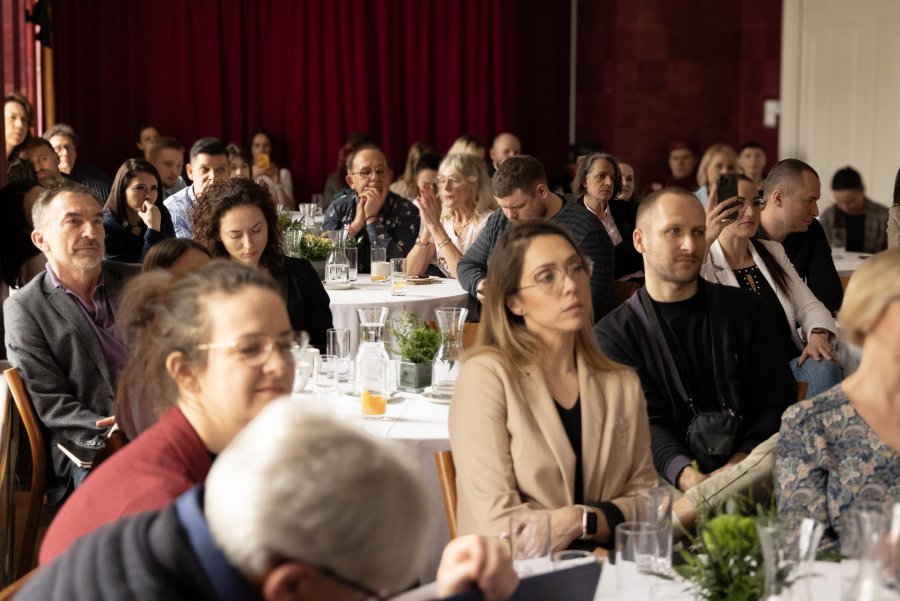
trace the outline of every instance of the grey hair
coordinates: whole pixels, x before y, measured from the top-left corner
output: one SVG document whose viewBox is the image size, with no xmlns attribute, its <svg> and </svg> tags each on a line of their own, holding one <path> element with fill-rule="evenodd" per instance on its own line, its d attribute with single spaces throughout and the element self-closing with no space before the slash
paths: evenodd
<svg viewBox="0 0 900 601">
<path fill-rule="evenodd" d="M 42 230 L 45 226 L 45 220 L 47 216 L 47 209 L 56 197 L 63 193 L 68 193 L 87 196 L 96 201 L 100 207 L 100 203 L 87 187 L 72 180 L 66 180 L 59 185 L 48 188 L 42 192 L 33 206 L 32 211 L 32 219 L 34 230 Z"/>
<path fill-rule="evenodd" d="M 62 135 L 69 137 L 77 149 L 78 144 L 78 137 L 74 129 L 70 125 L 63 123 L 58 123 L 44 131 L 43 138 L 49 141 L 55 136 Z"/>
<path fill-rule="evenodd" d="M 449 154 L 441 161 L 438 172 L 442 171 L 446 168 L 455 172 L 470 182 L 473 186 L 475 220 L 478 221 L 485 215 L 493 212 L 497 207 L 493 194 L 490 176 L 483 160 L 474 155 L 462 153 Z"/>
<path fill-rule="evenodd" d="M 219 455 L 206 479 L 205 514 L 214 539 L 232 565 L 250 578 L 260 578 L 281 560 L 300 561 L 329 569 L 341 577 L 360 584 L 385 596 L 411 584 L 426 550 L 427 533 L 434 524 L 429 497 L 412 464 L 396 449 L 318 409 L 284 399 L 271 402 Z"/>
</svg>

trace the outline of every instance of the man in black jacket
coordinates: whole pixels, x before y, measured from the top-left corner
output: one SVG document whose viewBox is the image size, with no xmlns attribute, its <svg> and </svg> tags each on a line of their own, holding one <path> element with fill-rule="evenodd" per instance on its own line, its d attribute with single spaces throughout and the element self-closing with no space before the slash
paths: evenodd
<svg viewBox="0 0 900 601">
<path fill-rule="evenodd" d="M 766 209 L 760 215 L 758 237 L 780 242 L 798 273 L 816 297 L 835 315 L 843 301 L 843 288 L 832 258 L 830 246 L 823 227 L 816 218 L 819 214 L 817 203 L 820 198 L 820 181 L 815 169 L 798 159 L 785 159 L 776 164 L 769 173 L 765 181 L 764 196 L 767 202 Z"/>
<path fill-rule="evenodd" d="M 646 286 L 595 326 L 595 333 L 604 352 L 610 357 L 637 369 L 647 401 L 654 461 L 658 473 L 686 495 L 676 503 L 676 512 L 685 526 L 692 524 L 698 503 L 719 504 L 729 495 L 770 480 L 774 462 L 774 440 L 783 410 L 796 398 L 796 386 L 768 315 L 757 297 L 738 288 L 723 287 L 699 280 L 699 272 L 706 253 L 706 219 L 703 208 L 688 191 L 678 188 L 667 188 L 648 195 L 639 208 L 633 245 L 643 255 Z M 718 437 L 723 444 L 713 452 L 710 440 Z"/>
</svg>

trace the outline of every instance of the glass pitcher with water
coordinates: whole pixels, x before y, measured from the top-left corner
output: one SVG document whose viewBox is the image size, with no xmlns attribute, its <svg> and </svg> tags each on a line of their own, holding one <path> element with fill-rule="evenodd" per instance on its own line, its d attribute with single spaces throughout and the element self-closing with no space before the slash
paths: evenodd
<svg viewBox="0 0 900 601">
<path fill-rule="evenodd" d="M 436 398 L 445 399 L 451 398 L 460 367 L 460 359 L 463 351 L 462 336 L 468 309 L 453 307 L 443 307 L 435 310 L 439 328 L 441 333 L 441 344 L 433 362 L 432 381 L 432 396 Z"/>
<path fill-rule="evenodd" d="M 359 321 L 359 338 L 360 342 L 355 365 L 355 381 L 354 390 L 358 395 L 364 390 L 386 396 L 389 392 L 389 373 L 390 359 L 383 340 L 383 332 L 388 312 L 387 307 L 363 307 L 357 309 Z"/>
</svg>

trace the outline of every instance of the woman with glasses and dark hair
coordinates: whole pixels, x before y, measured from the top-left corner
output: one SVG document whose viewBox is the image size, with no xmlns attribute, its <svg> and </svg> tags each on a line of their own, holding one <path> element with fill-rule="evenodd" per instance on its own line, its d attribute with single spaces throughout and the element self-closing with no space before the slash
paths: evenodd
<svg viewBox="0 0 900 601">
<path fill-rule="evenodd" d="M 49 528 L 40 551 L 41 565 L 50 562 L 82 535 L 124 516 L 160 508 L 206 477 L 213 459 L 270 400 L 291 392 L 294 374 L 293 351 L 302 346 L 290 323 L 278 285 L 266 272 L 229 261 L 213 261 L 200 269 L 175 278 L 161 269 L 140 276 L 127 285 L 117 318 L 131 356 L 119 379 L 116 407 L 116 421 L 133 441 L 101 464 L 67 500 Z"/>
<path fill-rule="evenodd" d="M 739 287 L 758 295 L 776 320 L 779 338 L 775 343 L 782 345 L 791 361 L 791 367 L 796 380 L 809 383 L 808 396 L 813 396 L 831 388 L 843 379 L 843 370 L 836 361 L 838 355 L 835 347 L 837 328 L 829 310 L 817 299 L 797 273 L 780 243 L 754 238 L 760 223 L 760 214 L 766 203 L 759 195 L 758 187 L 748 176 L 740 175 L 738 179 L 738 195 L 734 201 L 735 207 L 731 214 L 725 207 L 719 207 L 713 193 L 706 214 L 722 215 L 718 237 L 710 245 L 708 256 L 701 273 L 708 281 L 734 287 Z"/>
<path fill-rule="evenodd" d="M 572 546 L 610 546 L 616 524 L 635 519 L 635 495 L 656 485 L 657 477 L 651 459 L 648 419 L 641 386 L 635 372 L 604 357 L 594 339 L 589 279 L 592 266 L 562 227 L 546 220 L 533 220 L 514 225 L 503 234 L 491 257 L 477 345 L 465 358 L 450 408 L 449 427 L 458 485 L 458 531 L 493 536 L 507 530 L 510 513 L 523 509 L 544 510 L 550 513 L 552 549 L 557 551 Z"/>
<path fill-rule="evenodd" d="M 152 164 L 140 159 L 128 159 L 119 169 L 114 179 L 109 196 L 104 207 L 105 259 L 128 263 L 142 263 L 149 249 L 162 240 L 175 237 L 174 226 L 169 212 L 162 202 L 162 183 L 157 170 Z"/>
<path fill-rule="evenodd" d="M 278 281 L 294 330 L 309 332 L 312 345 L 324 351 L 326 343 L 326 330 L 333 327 L 330 299 L 309 260 L 284 256 L 281 230 L 278 225 L 276 208 L 271 195 L 265 185 L 240 178 L 213 181 L 203 193 L 203 202 L 195 204 L 192 216 L 194 238 L 206 248 L 212 257 L 228 258 L 250 266 L 265 269 Z"/>
</svg>

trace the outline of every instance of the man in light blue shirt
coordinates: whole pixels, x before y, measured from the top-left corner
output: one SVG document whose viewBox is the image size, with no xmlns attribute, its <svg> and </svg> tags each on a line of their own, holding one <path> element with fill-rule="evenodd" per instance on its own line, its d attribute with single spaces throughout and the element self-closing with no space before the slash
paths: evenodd
<svg viewBox="0 0 900 601">
<path fill-rule="evenodd" d="M 171 214 L 177 238 L 192 238 L 191 212 L 198 197 L 208 185 L 217 179 L 224 179 L 229 177 L 228 163 L 226 146 L 216 138 L 202 138 L 193 145 L 190 151 L 190 162 L 186 167 L 187 177 L 193 181 L 191 185 L 165 199 L 164 204 Z"/>
</svg>

